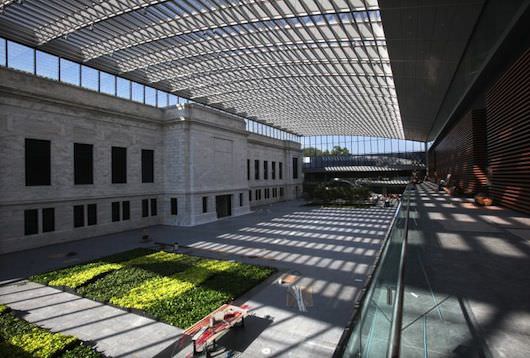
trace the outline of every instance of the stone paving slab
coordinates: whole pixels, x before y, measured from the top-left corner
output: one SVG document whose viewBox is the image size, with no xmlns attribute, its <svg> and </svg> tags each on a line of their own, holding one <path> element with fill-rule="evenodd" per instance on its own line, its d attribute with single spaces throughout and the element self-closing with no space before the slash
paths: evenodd
<svg viewBox="0 0 530 358">
<path fill-rule="evenodd" d="M 346 325 L 352 315 L 356 298 L 360 293 L 372 264 L 380 248 L 396 208 L 324 208 L 303 206 L 298 200 L 266 206 L 249 215 L 228 218 L 212 223 L 191 227 L 155 226 L 147 229 L 153 240 L 150 244 L 141 242 L 142 230 L 136 230 L 0 256 L 0 281 L 26 277 L 33 274 L 47 271 L 138 247 L 152 247 L 154 241 L 167 243 L 177 242 L 188 247 L 182 249 L 184 253 L 222 259 L 231 259 L 252 264 L 273 266 L 283 273 L 290 272 L 301 276 L 297 284 L 312 292 L 313 305 L 305 311 L 287 304 L 287 287 L 283 287 L 273 280 L 268 281 L 237 304 L 248 304 L 254 317 L 245 325 L 245 329 L 227 335 L 223 343 L 229 349 L 248 357 L 331 357 Z M 141 339 L 144 344 L 165 340 L 159 329 L 151 328 L 145 331 L 149 339 Z M 96 336 L 103 344 L 110 342 L 109 332 L 104 331 Z M 165 352 L 175 352 L 173 339 L 166 342 Z M 80 316 L 89 322 L 90 314 L 80 312 L 71 314 Z M 132 333 L 129 350 L 134 351 L 136 342 Z M 101 330 L 106 329 L 105 321 L 96 324 Z M 76 256 L 70 257 L 64 256 L 68 252 L 77 252 Z M 101 308 L 102 315 L 112 314 Z M 120 321 L 121 316 L 107 319 Z M 123 338 L 124 345 L 129 345 L 128 339 Z M 68 309 L 64 304 L 58 308 Z"/>
<path fill-rule="evenodd" d="M 23 319 L 52 331 L 72 335 L 82 340 L 95 342 L 97 350 L 108 356 L 117 357 L 152 357 L 157 354 L 178 338 L 182 331 L 181 329 L 87 299 L 50 287 L 24 280 L 18 282 L 0 286 L 0 302 L 16 310 L 27 312 Z"/>
</svg>

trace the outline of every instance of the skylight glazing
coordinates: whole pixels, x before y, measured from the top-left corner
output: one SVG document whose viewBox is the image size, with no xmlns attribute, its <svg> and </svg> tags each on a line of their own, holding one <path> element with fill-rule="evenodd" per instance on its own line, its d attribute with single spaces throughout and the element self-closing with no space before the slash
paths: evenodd
<svg viewBox="0 0 530 358">
<path fill-rule="evenodd" d="M 2 7 L 0 26 L 12 24 L 25 29 L 25 43 L 56 48 L 97 68 L 103 66 L 116 74 L 197 102 L 210 105 L 304 135 L 363 135 L 403 138 L 403 129 L 377 0 L 312 0 L 244 1 L 196 0 L 176 1 L 104 0 L 96 2 L 37 0 L 10 3 Z"/>
</svg>

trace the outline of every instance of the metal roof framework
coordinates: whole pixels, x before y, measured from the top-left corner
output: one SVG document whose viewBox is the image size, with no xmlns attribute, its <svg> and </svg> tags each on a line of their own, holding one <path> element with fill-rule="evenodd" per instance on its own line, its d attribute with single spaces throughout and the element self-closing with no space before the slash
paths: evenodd
<svg viewBox="0 0 530 358">
<path fill-rule="evenodd" d="M 170 0 L 20 0 L 12 1 L 0 0 L 0 33 L 17 33 L 17 39 L 29 44 L 116 74 L 186 98 L 304 135 L 362 135 L 395 138 L 404 138 L 403 128 L 377 0 Z"/>
</svg>

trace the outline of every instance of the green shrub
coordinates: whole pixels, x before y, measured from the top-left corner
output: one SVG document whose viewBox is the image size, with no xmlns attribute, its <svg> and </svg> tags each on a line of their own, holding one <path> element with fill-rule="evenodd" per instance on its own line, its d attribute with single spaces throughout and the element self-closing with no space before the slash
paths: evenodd
<svg viewBox="0 0 530 358">
<path fill-rule="evenodd" d="M 176 274 L 170 277 L 160 277 L 149 280 L 131 290 L 126 295 L 111 298 L 109 302 L 116 305 L 124 307 L 140 309 L 145 309 L 159 301 L 172 299 L 191 289 L 205 280 L 214 273 L 227 270 L 236 264 L 228 261 L 208 260 L 203 259 L 196 261 L 195 265 L 184 271 Z"/>
<path fill-rule="evenodd" d="M 71 274 L 60 277 L 57 278 L 48 282 L 49 285 L 54 286 L 64 286 L 72 288 L 76 288 L 89 281 L 105 273 L 116 270 L 122 267 L 123 265 L 115 263 L 107 263 L 103 264 L 97 263 L 85 265 L 85 269 L 77 272 L 72 272 Z"/>
<path fill-rule="evenodd" d="M 85 352 L 84 355 L 70 355 L 67 357 L 85 357 L 89 358 L 102 357 L 100 354 L 88 347 L 82 346 L 80 341 L 76 337 L 51 332 L 16 317 L 10 313 L 5 313 L 0 316 L 0 357 L 40 357 L 45 358 L 58 356 L 63 352 Z M 76 351 L 76 347 L 84 347 L 79 349 Z"/>
<path fill-rule="evenodd" d="M 158 319 L 181 328 L 187 328 L 223 304 L 227 303 L 238 297 L 271 275 L 276 270 L 272 269 L 238 263 L 234 263 L 234 265 L 227 270 L 214 274 L 200 285 L 193 288 L 178 296 L 171 300 L 167 300 L 159 301 L 146 309 L 146 312 Z"/>
<path fill-rule="evenodd" d="M 134 250 L 132 254 L 126 253 L 122 253 L 97 261 L 40 275 L 33 276 L 29 279 L 53 286 L 64 286 L 72 288 L 76 288 L 102 275 L 119 269 L 126 266 L 135 266 L 144 267 L 151 270 L 158 271 L 165 269 L 170 271 L 181 270 L 193 262 L 188 256 L 167 253 L 162 251 L 157 252 L 142 250 Z"/>
<path fill-rule="evenodd" d="M 0 304 L 0 316 L 3 312 L 4 313 L 9 311 L 9 308 L 7 306 Z"/>
<path fill-rule="evenodd" d="M 77 289 L 78 293 L 88 298 L 102 302 L 108 302 L 113 297 L 120 297 L 125 295 L 134 288 L 149 280 L 160 277 L 158 274 L 136 267 L 126 267 L 113 272 L 85 286 L 83 286 Z"/>
<path fill-rule="evenodd" d="M 121 253 L 120 253 L 103 258 L 91 261 L 87 263 L 32 276 L 28 279 L 35 282 L 47 285 L 58 286 L 65 286 L 74 288 L 97 276 L 121 267 L 112 265 L 131 260 L 154 252 L 148 249 L 135 249 Z"/>
<path fill-rule="evenodd" d="M 121 307 L 139 309 L 162 321 L 184 328 L 189 326 L 220 306 L 238 297 L 272 274 L 273 269 L 229 261 L 206 259 L 187 255 L 162 252 L 136 252 L 133 258 L 125 253 L 93 262 L 36 276 L 44 283 L 74 287 L 77 292 L 89 298 L 102 302 L 109 302 Z"/>
<path fill-rule="evenodd" d="M 82 344 L 70 349 L 66 350 L 63 354 L 60 355 L 61 358 L 101 358 L 102 354 L 99 353 L 92 348 L 88 346 Z"/>
</svg>

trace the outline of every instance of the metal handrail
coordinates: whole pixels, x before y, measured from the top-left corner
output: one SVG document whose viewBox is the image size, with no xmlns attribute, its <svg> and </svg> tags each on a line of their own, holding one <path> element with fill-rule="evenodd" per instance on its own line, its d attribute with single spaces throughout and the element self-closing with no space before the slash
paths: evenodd
<svg viewBox="0 0 530 358">
<path fill-rule="evenodd" d="M 400 353 L 401 336 L 401 332 L 403 313 L 404 281 L 405 269 L 406 252 L 408 241 L 408 228 L 410 213 L 410 196 L 407 196 L 407 207 L 404 230 L 404 234 L 400 257 L 399 272 L 397 286 L 396 300 L 393 311 L 393 319 L 391 328 L 390 345 L 387 357 L 390 358 L 398 358 Z"/>
<path fill-rule="evenodd" d="M 399 214 L 402 207 L 402 202 L 400 201 L 385 235 L 383 246 L 376 258 L 374 263 L 371 268 L 366 281 L 354 305 L 355 309 L 352 317 L 348 323 L 337 345 L 337 348 L 332 356 L 336 358 L 342 357 L 348 344 L 348 340 L 351 336 L 352 330 L 356 322 L 360 320 L 363 316 L 366 310 L 366 306 L 362 307 L 361 306 L 365 298 L 370 296 L 371 292 L 374 288 L 372 284 L 373 280 L 377 275 L 377 271 L 379 271 L 381 266 L 379 264 L 383 257 L 385 257 L 390 244 L 390 238 L 395 226 Z"/>
<path fill-rule="evenodd" d="M 343 357 L 344 353 L 353 330 L 356 324 L 366 314 L 367 305 L 362 305 L 366 298 L 371 296 L 374 287 L 373 280 L 378 274 L 381 268 L 381 260 L 385 257 L 390 245 L 390 238 L 393 232 L 396 228 L 397 219 L 403 205 L 401 200 L 385 236 L 383 247 L 372 266 L 370 273 L 358 299 L 355 303 L 355 311 L 340 339 L 333 356 L 335 358 Z M 408 193 L 409 187 L 404 191 L 407 195 L 406 201 L 407 205 L 405 217 L 403 240 L 400 255 L 398 278 L 396 289 L 396 298 L 393 310 L 393 321 L 391 327 L 389 349 L 387 355 L 390 358 L 399 358 L 401 335 L 404 289 L 404 271 L 408 238 L 408 224 L 410 216 L 410 197 Z"/>
</svg>

